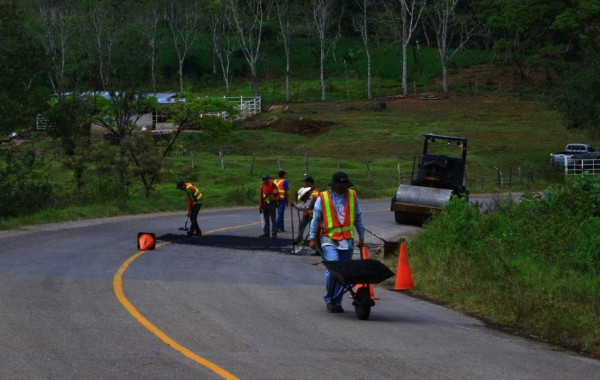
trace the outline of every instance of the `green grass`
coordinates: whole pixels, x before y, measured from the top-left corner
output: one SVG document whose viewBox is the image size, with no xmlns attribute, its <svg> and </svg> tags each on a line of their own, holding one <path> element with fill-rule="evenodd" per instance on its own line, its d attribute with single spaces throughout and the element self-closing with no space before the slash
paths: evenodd
<svg viewBox="0 0 600 380">
<path fill-rule="evenodd" d="M 558 114 L 536 101 L 520 101 L 513 98 L 481 96 L 477 97 L 454 97 L 438 101 L 404 99 L 387 102 L 387 107 L 381 111 L 372 111 L 371 106 L 378 102 L 355 101 L 292 103 L 286 113 L 265 113 L 236 127 L 231 136 L 217 140 L 199 132 L 183 134 L 177 144 L 179 155 L 174 154 L 167 159 L 160 179 L 149 199 L 144 198 L 139 180 L 135 180 L 130 187 L 131 198 L 115 207 L 112 213 L 141 213 L 182 209 L 181 196 L 171 185 L 180 178 L 192 179 L 206 193 L 206 206 L 250 205 L 256 202 L 261 174 L 265 172 L 275 175 L 279 168 L 277 162 L 286 170 L 293 190 L 299 188 L 305 171 L 305 157 L 308 156 L 309 171 L 321 186 L 329 181 L 331 174 L 339 168 L 349 173 L 363 198 L 386 198 L 394 195 L 400 178 L 405 184 L 409 181 L 413 158 L 422 148 L 421 134 L 429 132 L 464 136 L 469 139 L 467 163 L 467 187 L 472 193 L 539 190 L 562 180 L 562 176 L 548 162 L 548 153 L 562 149 L 567 142 L 584 141 L 596 145 L 600 142 L 575 131 L 564 130 Z M 93 204 L 98 202 L 98 212 L 102 216 L 111 209 L 102 205 L 114 198 L 109 185 L 114 177 L 102 177 L 90 166 L 82 194 L 74 194 L 73 174 L 60 165 L 63 158 L 57 141 L 37 142 L 36 150 L 44 152 L 43 159 L 38 159 L 36 170 L 55 187 L 55 197 L 35 220 L 39 222 L 70 218 L 59 209 L 73 205 L 94 208 Z M 328 121 L 334 123 L 325 133 L 318 135 L 303 135 L 278 127 L 282 121 L 301 123 L 309 120 Z M 1 219 L 0 229 L 31 223 L 31 215 L 21 215 L 26 218 Z M 225 151 L 225 169 L 221 170 L 218 155 L 220 148 Z M 253 126 L 271 122 L 274 129 L 258 129 Z M 498 187 L 498 170 L 502 171 L 503 187 Z M 94 212 L 90 211 L 83 216 L 76 213 L 77 217 L 92 217 Z M 250 173 L 253 154 L 255 158 L 254 172 Z M 22 149 L 31 149 L 26 144 Z"/>
<path fill-rule="evenodd" d="M 600 243 L 597 232 L 600 225 L 600 181 L 579 180 L 570 182 L 564 187 L 548 189 L 543 199 L 531 195 L 519 205 L 506 200 L 497 204 L 493 212 L 482 212 L 477 207 L 460 200 L 451 203 L 439 217 L 433 219 L 408 245 L 411 267 L 416 287 L 414 293 L 439 300 L 451 306 L 477 315 L 496 325 L 595 356 L 600 356 Z"/>
</svg>

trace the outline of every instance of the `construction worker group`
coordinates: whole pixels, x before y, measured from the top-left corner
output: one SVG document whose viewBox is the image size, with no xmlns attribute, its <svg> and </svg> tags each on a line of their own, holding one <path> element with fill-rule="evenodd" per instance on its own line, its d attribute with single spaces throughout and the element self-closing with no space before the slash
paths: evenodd
<svg viewBox="0 0 600 380">
<path fill-rule="evenodd" d="M 261 238 L 278 238 L 278 233 L 286 232 L 284 220 L 285 210 L 288 204 L 302 214 L 297 235 L 292 237 L 294 245 L 308 241 L 308 246 L 326 261 L 351 260 L 354 248 L 355 235 L 354 230 L 358 232 L 358 246 L 363 247 L 365 231 L 362 219 L 362 209 L 353 184 L 344 172 L 333 173 L 332 179 L 327 190 L 319 192 L 312 176 L 306 175 L 304 179 L 304 186 L 297 191 L 297 202 L 289 199 L 289 184 L 286 178 L 288 172 L 280 170 L 275 180 L 268 174 L 263 174 L 259 200 L 259 212 L 262 216 L 263 228 Z M 187 235 L 198 236 L 202 235 L 197 218 L 204 196 L 198 188 L 189 182 L 178 181 L 177 188 L 185 192 L 185 198 L 188 205 L 188 216 L 191 221 L 191 228 Z M 326 295 L 324 297 L 327 312 L 340 313 L 344 311 L 342 307 L 343 286 L 333 279 L 330 272 L 326 269 L 325 274 Z M 305 240 L 304 233 L 308 225 L 309 232 Z"/>
</svg>

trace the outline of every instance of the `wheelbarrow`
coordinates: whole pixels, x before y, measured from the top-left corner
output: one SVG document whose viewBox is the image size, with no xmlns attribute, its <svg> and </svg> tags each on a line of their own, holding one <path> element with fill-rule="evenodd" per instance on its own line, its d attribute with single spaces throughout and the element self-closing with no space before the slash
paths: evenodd
<svg viewBox="0 0 600 380">
<path fill-rule="evenodd" d="M 379 283 L 395 275 L 389 268 L 379 261 L 372 259 L 363 259 L 359 260 L 333 261 L 322 261 L 323 265 L 328 269 L 334 280 L 330 283 L 334 288 L 337 282 L 343 287 L 342 295 L 349 292 L 352 296 L 357 318 L 361 320 L 366 320 L 370 317 L 371 308 L 376 304 L 371 298 L 369 289 L 369 285 Z M 363 285 L 358 288 L 356 292 L 352 289 L 357 285 Z"/>
</svg>

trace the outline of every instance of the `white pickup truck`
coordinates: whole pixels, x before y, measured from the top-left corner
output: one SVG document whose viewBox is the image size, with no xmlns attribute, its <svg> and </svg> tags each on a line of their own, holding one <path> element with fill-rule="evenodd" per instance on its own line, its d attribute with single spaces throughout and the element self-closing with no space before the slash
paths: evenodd
<svg viewBox="0 0 600 380">
<path fill-rule="evenodd" d="M 550 160 L 551 164 L 556 165 L 564 166 L 569 164 L 572 160 L 591 159 L 600 159 L 600 152 L 596 151 L 593 147 L 588 144 L 578 143 L 571 143 L 567 144 L 564 151 L 550 154 Z"/>
</svg>

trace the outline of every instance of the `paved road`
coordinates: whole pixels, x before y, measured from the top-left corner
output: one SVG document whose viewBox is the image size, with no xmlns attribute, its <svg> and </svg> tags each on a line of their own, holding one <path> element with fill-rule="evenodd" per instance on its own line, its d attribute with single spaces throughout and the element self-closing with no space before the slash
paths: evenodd
<svg viewBox="0 0 600 380">
<path fill-rule="evenodd" d="M 0 233 L 0 379 L 208 379 L 233 376 L 245 379 L 339 379 L 348 378 L 397 379 L 600 379 L 600 362 L 486 328 L 480 321 L 433 304 L 376 287 L 377 302 L 368 321 L 358 321 L 348 300 L 344 302 L 345 314 L 327 314 L 323 302 L 323 268 L 315 256 L 289 255 L 288 232 L 280 240 L 260 239 L 259 215 L 255 208 L 202 210 L 200 220 L 205 237 L 180 239 L 178 228 L 184 224 L 183 214 L 164 214 L 42 226 Z M 414 233 L 415 228 L 396 226 L 387 200 L 363 202 L 367 228 L 386 238 Z M 160 238 L 157 250 L 137 253 L 136 237 L 139 231 L 153 232 Z"/>
</svg>

